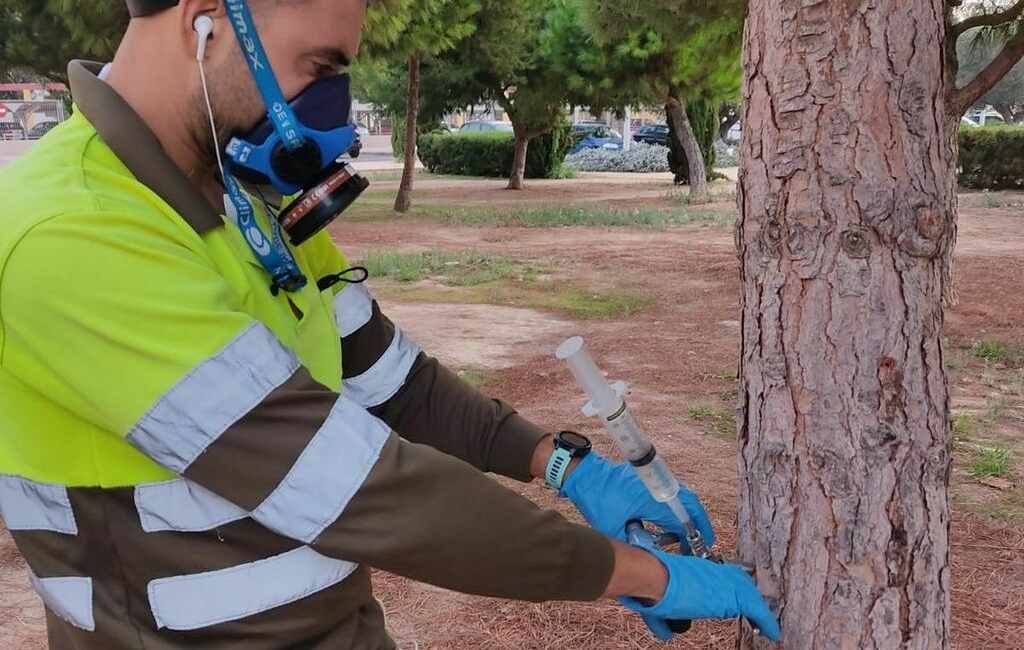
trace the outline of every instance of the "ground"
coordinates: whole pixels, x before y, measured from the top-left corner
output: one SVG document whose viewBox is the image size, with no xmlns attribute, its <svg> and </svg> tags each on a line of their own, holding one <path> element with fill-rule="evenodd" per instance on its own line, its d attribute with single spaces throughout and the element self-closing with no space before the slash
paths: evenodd
<svg viewBox="0 0 1024 650">
<path fill-rule="evenodd" d="M 413 215 L 395 220 L 387 209 L 398 183 L 381 173 L 365 199 L 331 229 L 335 238 L 353 260 L 364 260 L 377 277 L 370 281 L 385 310 L 424 347 L 460 371 L 465 379 L 517 406 L 526 415 L 550 428 L 573 428 L 591 435 L 602 452 L 611 453 L 610 440 L 579 412 L 582 399 L 568 372 L 552 355 L 564 337 L 581 333 L 608 375 L 631 382 L 631 405 L 670 464 L 707 503 L 724 553 L 734 550 L 737 484 L 733 416 L 739 343 L 738 266 L 730 223 L 735 215 L 729 182 L 718 183 L 716 203 L 694 208 L 661 177 L 635 179 L 618 175 L 586 175 L 576 180 L 532 182 L 522 193 L 503 191 L 503 182 L 421 177 Z M 961 302 L 947 314 L 946 346 L 956 437 L 953 482 L 953 616 L 956 648 L 1019 648 L 1024 599 L 1024 463 L 1013 461 L 1024 454 L 1024 232 L 1021 216 L 1024 195 L 978 194 L 962 196 L 956 279 Z M 404 648 L 515 649 L 734 648 L 734 623 L 702 623 L 670 646 L 655 645 L 638 619 L 613 604 L 527 604 L 461 595 L 377 572 L 374 580 L 393 634 Z M 28 589 L 22 563 L 7 536 L 0 533 L 0 639 L 5 647 L 44 647 L 40 604 Z M 544 487 L 504 481 L 512 489 L 576 519 L 570 504 L 556 501 Z M 558 226 L 562 223 L 624 223 L 633 220 L 648 226 Z"/>
</svg>

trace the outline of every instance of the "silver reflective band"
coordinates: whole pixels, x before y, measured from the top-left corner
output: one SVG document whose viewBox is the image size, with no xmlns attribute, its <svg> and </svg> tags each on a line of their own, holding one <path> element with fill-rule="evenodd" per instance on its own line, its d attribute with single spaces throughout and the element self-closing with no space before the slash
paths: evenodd
<svg viewBox="0 0 1024 650">
<path fill-rule="evenodd" d="M 295 355 L 283 346 L 269 329 L 261 323 L 254 322 L 216 354 L 200 364 L 161 397 L 128 434 L 128 441 L 165 467 L 181 473 L 215 440 L 234 423 L 257 406 L 273 391 L 293 375 L 299 365 Z"/>
<path fill-rule="evenodd" d="M 396 328 L 392 342 L 374 365 L 360 375 L 344 380 L 343 385 L 346 394 L 353 400 L 367 409 L 383 403 L 395 395 L 404 384 L 409 372 L 421 350 L 417 345 L 404 336 L 401 330 Z"/>
<path fill-rule="evenodd" d="M 288 552 L 262 560 L 216 571 L 157 579 L 150 582 L 147 589 L 150 605 L 158 629 L 191 630 L 239 619 L 296 601 L 338 583 L 352 573 L 359 565 L 326 557 L 306 545 Z"/>
<path fill-rule="evenodd" d="M 281 482 L 252 514 L 253 518 L 266 527 L 290 538 L 311 543 L 339 516 L 360 487 L 378 459 L 382 448 L 392 433 L 389 426 L 343 395 L 336 402 L 329 415 Z"/>
<path fill-rule="evenodd" d="M 142 528 L 147 532 L 174 531 L 183 532 L 194 532 L 207 531 L 249 516 L 247 511 L 193 482 L 183 478 L 157 483 L 141 484 L 135 487 L 134 497 Z"/>
<path fill-rule="evenodd" d="M 350 283 L 342 291 L 338 293 L 334 300 L 334 310 L 336 323 L 340 336 L 344 338 L 352 334 L 368 322 L 372 315 L 372 297 L 363 283 Z"/>
<path fill-rule="evenodd" d="M 30 580 L 34 588 L 46 605 L 56 616 L 77 627 L 89 631 L 95 631 L 95 624 L 93 611 L 92 582 L 91 578 L 85 577 L 62 577 L 40 578 L 30 574 Z"/>
<path fill-rule="evenodd" d="M 78 531 L 66 486 L 42 483 L 11 475 L 0 475 L 0 516 L 9 530 L 37 530 L 76 535 Z"/>
</svg>

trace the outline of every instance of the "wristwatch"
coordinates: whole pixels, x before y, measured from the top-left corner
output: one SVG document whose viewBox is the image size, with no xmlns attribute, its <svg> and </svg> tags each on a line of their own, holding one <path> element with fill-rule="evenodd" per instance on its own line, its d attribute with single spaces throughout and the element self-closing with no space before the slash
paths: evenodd
<svg viewBox="0 0 1024 650">
<path fill-rule="evenodd" d="M 561 489 L 565 476 L 571 462 L 575 458 L 584 458 L 592 449 L 591 441 L 586 437 L 578 433 L 570 431 L 561 431 L 554 435 L 554 449 L 546 467 L 545 480 L 548 486 L 557 491 Z"/>
</svg>

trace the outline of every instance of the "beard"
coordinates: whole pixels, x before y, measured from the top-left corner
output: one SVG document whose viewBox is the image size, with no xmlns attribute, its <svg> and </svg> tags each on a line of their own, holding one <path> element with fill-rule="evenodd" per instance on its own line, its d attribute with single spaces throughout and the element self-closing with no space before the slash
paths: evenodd
<svg viewBox="0 0 1024 650">
<path fill-rule="evenodd" d="M 220 66 L 206 68 L 206 79 L 210 102 L 209 109 L 201 84 L 195 90 L 190 105 L 194 107 L 188 119 L 189 131 L 193 146 L 198 153 L 199 167 L 196 172 L 202 174 L 210 173 L 219 174 L 217 167 L 218 153 L 223 157 L 225 148 L 232 137 L 248 132 L 257 125 L 267 111 L 239 51 L 239 56 Z M 211 127 L 211 111 L 213 118 L 213 127 Z"/>
</svg>

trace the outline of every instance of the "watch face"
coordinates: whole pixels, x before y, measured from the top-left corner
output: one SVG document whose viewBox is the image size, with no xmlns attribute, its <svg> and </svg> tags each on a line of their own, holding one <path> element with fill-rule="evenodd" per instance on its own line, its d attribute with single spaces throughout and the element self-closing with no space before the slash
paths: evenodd
<svg viewBox="0 0 1024 650">
<path fill-rule="evenodd" d="M 558 434 L 558 440 L 564 448 L 579 450 L 589 449 L 591 447 L 591 443 L 589 439 L 577 433 L 569 431 L 563 431 Z"/>
</svg>

